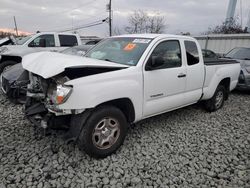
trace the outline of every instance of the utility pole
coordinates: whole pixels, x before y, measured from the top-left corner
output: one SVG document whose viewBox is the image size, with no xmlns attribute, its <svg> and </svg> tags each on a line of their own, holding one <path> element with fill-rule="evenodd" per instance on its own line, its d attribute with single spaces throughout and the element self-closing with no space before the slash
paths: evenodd
<svg viewBox="0 0 250 188">
<path fill-rule="evenodd" d="M 14 17 L 14 21 L 16 34 L 18 37 L 18 31 L 16 22 L 15 15 Z"/>
<path fill-rule="evenodd" d="M 228 8 L 227 10 L 226 19 L 225 21 L 227 26 L 229 26 L 234 18 L 235 11 L 237 3 L 237 0 L 229 0 Z"/>
<path fill-rule="evenodd" d="M 109 12 L 109 35 L 112 36 L 112 11 L 111 6 L 112 8 L 111 4 L 111 0 L 109 0 L 108 10 Z"/>
</svg>

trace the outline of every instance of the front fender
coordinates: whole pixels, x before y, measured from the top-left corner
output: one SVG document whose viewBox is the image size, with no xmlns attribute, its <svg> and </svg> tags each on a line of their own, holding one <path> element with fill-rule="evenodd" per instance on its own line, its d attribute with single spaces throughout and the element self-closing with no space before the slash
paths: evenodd
<svg viewBox="0 0 250 188">
<path fill-rule="evenodd" d="M 129 77 L 118 78 L 114 76 L 114 77 L 99 79 L 95 81 L 95 76 L 86 77 L 71 81 L 65 84 L 73 85 L 73 90 L 71 95 L 67 101 L 63 104 L 59 105 L 58 108 L 64 110 L 80 110 L 94 108 L 99 105 L 106 102 L 117 99 L 126 98 L 130 99 L 134 106 L 136 119 L 142 115 L 143 92 L 142 91 L 142 76 L 134 74 Z"/>
</svg>

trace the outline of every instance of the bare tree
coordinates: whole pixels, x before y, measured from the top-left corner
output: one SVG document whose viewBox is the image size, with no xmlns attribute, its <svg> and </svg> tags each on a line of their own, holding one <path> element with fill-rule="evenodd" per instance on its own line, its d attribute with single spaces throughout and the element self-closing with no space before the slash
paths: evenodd
<svg viewBox="0 0 250 188">
<path fill-rule="evenodd" d="M 239 23 L 237 18 L 233 18 L 229 20 L 224 22 L 220 25 L 218 25 L 212 28 L 209 28 L 207 32 L 203 33 L 206 34 L 233 34 L 242 33 L 246 33 L 246 31 L 244 31 Z"/>
<path fill-rule="evenodd" d="M 154 16 L 151 16 L 149 15 L 145 12 L 141 10 L 135 10 L 132 15 L 130 15 L 128 19 L 129 24 L 130 25 L 125 27 L 125 31 L 129 33 L 162 33 L 164 30 L 166 26 L 165 25 L 165 20 L 163 16 L 159 16 L 159 14 Z"/>
<path fill-rule="evenodd" d="M 121 29 L 118 27 L 113 27 L 113 31 L 112 32 L 114 36 L 119 35 L 123 34 L 122 33 Z"/>
</svg>

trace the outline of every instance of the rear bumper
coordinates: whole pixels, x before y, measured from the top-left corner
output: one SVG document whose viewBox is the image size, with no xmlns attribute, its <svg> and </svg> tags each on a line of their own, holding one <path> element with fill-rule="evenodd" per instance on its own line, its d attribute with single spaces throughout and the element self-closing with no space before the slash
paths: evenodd
<svg viewBox="0 0 250 188">
<path fill-rule="evenodd" d="M 250 85 L 242 84 L 238 84 L 236 88 L 237 90 L 241 90 L 245 91 L 246 90 L 250 90 Z"/>
<path fill-rule="evenodd" d="M 245 72 L 245 73 L 242 71 L 241 71 L 238 82 L 236 89 L 241 90 L 250 90 L 250 74 L 249 74 Z"/>
</svg>

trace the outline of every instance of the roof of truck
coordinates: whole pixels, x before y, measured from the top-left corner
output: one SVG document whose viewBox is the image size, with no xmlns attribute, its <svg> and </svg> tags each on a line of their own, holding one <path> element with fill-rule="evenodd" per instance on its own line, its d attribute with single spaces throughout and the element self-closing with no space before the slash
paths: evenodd
<svg viewBox="0 0 250 188">
<path fill-rule="evenodd" d="M 124 35 L 114 36 L 115 37 L 125 37 L 140 38 L 152 38 L 150 39 L 159 38 L 176 38 L 189 39 L 193 39 L 193 37 L 181 35 L 164 34 L 163 34 L 128 34 Z"/>
<path fill-rule="evenodd" d="M 43 32 L 38 32 L 33 34 L 33 35 L 36 34 L 54 34 L 67 35 L 78 35 L 78 34 L 67 32 L 47 32 L 41 31 Z"/>
</svg>

